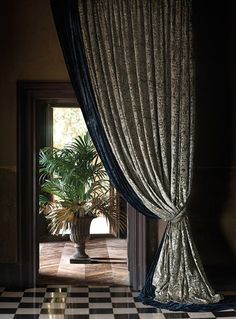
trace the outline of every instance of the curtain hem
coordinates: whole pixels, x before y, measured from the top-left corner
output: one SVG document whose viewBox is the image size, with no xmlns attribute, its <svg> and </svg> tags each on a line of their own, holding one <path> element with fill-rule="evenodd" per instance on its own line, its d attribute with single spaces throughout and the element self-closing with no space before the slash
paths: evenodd
<svg viewBox="0 0 236 319">
<path fill-rule="evenodd" d="M 139 299 L 143 304 L 152 306 L 158 308 L 170 310 L 175 311 L 186 311 L 203 312 L 224 310 L 232 308 L 235 308 L 236 300 L 236 296 L 224 296 L 224 299 L 217 303 L 205 304 L 182 304 L 174 302 L 172 302 L 162 303 L 155 300 L 155 287 L 153 286 L 152 285 L 153 295 L 144 295 L 142 292 L 139 296 Z"/>
<path fill-rule="evenodd" d="M 202 312 L 215 311 L 226 310 L 231 308 L 235 308 L 236 302 L 236 296 L 222 296 L 225 298 L 217 303 L 202 304 L 184 303 L 179 303 L 171 301 L 166 303 L 155 300 L 155 293 L 156 287 L 152 283 L 154 274 L 156 267 L 163 245 L 167 230 L 167 225 L 160 244 L 157 249 L 152 263 L 150 267 L 147 275 L 145 284 L 138 297 L 138 300 L 144 304 L 147 305 L 158 308 L 165 309 L 173 311 L 186 311 Z"/>
</svg>

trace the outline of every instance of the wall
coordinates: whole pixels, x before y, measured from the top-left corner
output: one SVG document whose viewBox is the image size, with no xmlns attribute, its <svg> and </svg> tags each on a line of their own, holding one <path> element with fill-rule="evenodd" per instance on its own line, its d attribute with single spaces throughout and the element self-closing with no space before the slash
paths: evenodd
<svg viewBox="0 0 236 319">
<path fill-rule="evenodd" d="M 18 80 L 68 80 L 68 76 L 52 19 L 49 0 L 6 0 L 1 2 L 0 19 L 0 58 L 1 64 L 0 87 L 0 117 L 1 121 L 0 130 L 0 147 L 1 151 L 0 160 L 0 197 L 1 203 L 0 226 L 0 263 L 15 263 L 17 258 L 17 237 L 16 228 L 17 222 L 16 199 L 16 173 L 17 151 L 17 126 L 16 128 L 17 109 L 16 84 Z"/>
<path fill-rule="evenodd" d="M 199 0 L 195 0 L 193 20 L 196 68 L 196 94 L 197 98 L 196 113 L 196 137 L 194 182 L 191 203 L 193 233 L 202 259 L 210 278 L 218 286 L 224 289 L 223 285 L 232 284 L 232 287 L 236 287 L 236 261 L 236 124 L 236 110 L 235 106 L 236 98 L 235 54 L 236 36 L 236 8 L 233 1 L 224 1 L 223 5 Z M 227 283 L 227 273 L 232 276 Z"/>
</svg>

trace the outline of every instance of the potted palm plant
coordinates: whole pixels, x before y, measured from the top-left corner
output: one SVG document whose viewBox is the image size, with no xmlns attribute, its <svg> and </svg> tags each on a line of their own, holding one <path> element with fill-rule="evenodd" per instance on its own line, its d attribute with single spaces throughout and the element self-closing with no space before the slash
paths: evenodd
<svg viewBox="0 0 236 319">
<path fill-rule="evenodd" d="M 71 241 L 75 243 L 77 251 L 70 262 L 89 262 L 89 257 L 85 251 L 85 244 L 88 237 L 91 221 L 102 214 L 108 219 L 111 225 L 117 224 L 118 213 L 114 196 L 109 192 L 110 186 L 109 180 L 102 163 L 99 158 L 91 139 L 88 133 L 83 136 L 80 136 L 70 144 L 61 149 L 47 147 L 40 150 L 39 157 L 41 191 L 39 201 L 40 212 L 44 214 L 49 221 L 49 228 L 51 233 L 55 235 L 64 234 L 69 230 Z M 120 219 L 120 228 L 125 224 Z"/>
</svg>

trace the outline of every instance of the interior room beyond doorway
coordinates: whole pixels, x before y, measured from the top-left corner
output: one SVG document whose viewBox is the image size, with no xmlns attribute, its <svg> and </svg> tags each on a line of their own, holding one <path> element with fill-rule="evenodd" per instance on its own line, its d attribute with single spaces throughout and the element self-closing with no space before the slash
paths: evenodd
<svg viewBox="0 0 236 319">
<path fill-rule="evenodd" d="M 38 284 L 48 283 L 59 284 L 96 284 L 123 285 L 128 285 L 127 252 L 126 232 L 120 233 L 119 228 L 113 229 L 104 216 L 99 216 L 92 221 L 90 229 L 90 238 L 86 244 L 86 251 L 93 260 L 92 264 L 70 264 L 70 257 L 75 252 L 74 244 L 69 240 L 70 233 L 68 232 L 62 236 L 57 236 L 51 235 L 48 229 L 48 224 L 44 216 L 39 215 L 39 269 Z M 42 109 L 39 119 L 39 140 L 40 148 L 46 147 L 53 147 L 61 149 L 66 145 L 70 144 L 74 139 L 86 133 L 87 129 L 81 110 L 77 105 L 61 104 L 46 104 Z"/>
</svg>

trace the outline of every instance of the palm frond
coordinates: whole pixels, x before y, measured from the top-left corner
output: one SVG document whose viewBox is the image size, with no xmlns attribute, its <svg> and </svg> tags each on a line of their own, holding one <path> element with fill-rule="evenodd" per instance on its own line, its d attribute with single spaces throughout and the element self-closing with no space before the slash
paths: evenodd
<svg viewBox="0 0 236 319">
<path fill-rule="evenodd" d="M 47 219 L 50 220 L 49 226 L 50 230 L 53 234 L 58 234 L 69 229 L 71 221 L 75 218 L 79 218 L 88 215 L 96 217 L 102 214 L 108 219 L 111 225 L 116 224 L 118 219 L 121 227 L 126 224 L 122 222 L 120 215 L 117 211 L 116 203 L 109 193 L 110 182 L 107 174 L 88 133 L 83 136 L 76 138 L 70 145 L 66 145 L 63 149 L 51 148 L 47 147 L 40 150 L 39 158 L 40 170 L 39 168 L 41 189 L 40 202 L 40 211 L 44 213 Z M 57 198 L 52 198 L 52 195 Z"/>
</svg>

